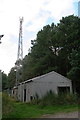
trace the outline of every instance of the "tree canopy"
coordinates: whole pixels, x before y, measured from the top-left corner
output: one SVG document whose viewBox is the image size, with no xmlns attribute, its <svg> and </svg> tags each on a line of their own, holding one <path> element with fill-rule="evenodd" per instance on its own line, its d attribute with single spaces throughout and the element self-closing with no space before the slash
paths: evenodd
<svg viewBox="0 0 80 120">
<path fill-rule="evenodd" d="M 8 88 L 8 76 L 3 72 L 1 72 L 2 76 L 2 90 L 4 90 Z"/>
<path fill-rule="evenodd" d="M 80 82 L 80 18 L 76 17 L 78 16 L 71 15 L 70 16 L 62 17 L 62 18 L 58 24 L 56 26 L 53 22 L 51 25 L 47 25 L 42 28 L 37 34 L 37 36 L 35 40 L 31 40 L 32 47 L 30 48 L 30 52 L 24 57 L 23 62 L 23 80 L 26 80 L 43 74 L 54 70 L 55 71 L 63 75 L 68 77 L 74 81 L 75 81 L 75 86 L 76 84 L 77 88 L 79 87 L 78 85 Z M 11 76 L 13 73 L 13 71 L 11 70 L 8 76 L 9 77 L 9 81 L 11 81 Z M 13 77 L 14 79 L 16 78 L 14 77 Z"/>
</svg>

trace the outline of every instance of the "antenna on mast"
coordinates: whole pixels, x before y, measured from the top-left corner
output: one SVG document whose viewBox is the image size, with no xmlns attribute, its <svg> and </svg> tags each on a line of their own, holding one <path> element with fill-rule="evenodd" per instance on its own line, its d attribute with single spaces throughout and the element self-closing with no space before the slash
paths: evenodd
<svg viewBox="0 0 80 120">
<path fill-rule="evenodd" d="M 19 34 L 18 47 L 17 60 L 16 64 L 15 62 L 16 66 L 16 87 L 21 80 L 22 82 L 22 67 L 23 53 L 23 44 L 22 33 L 22 29 L 23 17 L 20 17 L 19 20 L 20 21 Z"/>
<path fill-rule="evenodd" d="M 22 33 L 22 29 L 23 17 L 18 19 L 20 20 L 20 22 L 19 35 L 18 48 L 18 53 L 17 60 L 20 60 L 21 59 L 22 61 L 23 57 L 23 44 Z"/>
</svg>

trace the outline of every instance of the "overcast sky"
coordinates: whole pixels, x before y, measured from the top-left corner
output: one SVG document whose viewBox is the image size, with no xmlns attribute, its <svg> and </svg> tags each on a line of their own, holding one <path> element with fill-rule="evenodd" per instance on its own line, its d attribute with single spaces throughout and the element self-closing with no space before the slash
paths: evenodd
<svg viewBox="0 0 80 120">
<path fill-rule="evenodd" d="M 77 2 L 80 0 L 0 0 L 0 34 L 4 34 L 4 36 L 2 39 L 2 44 L 0 44 L 0 69 L 6 73 L 7 74 L 8 74 L 11 68 L 15 65 L 15 61 L 17 60 L 17 52 L 18 46 L 19 28 L 19 17 L 24 17 L 23 26 L 23 52 L 24 56 L 27 54 L 30 47 L 31 40 L 34 40 L 36 37 L 37 32 L 44 26 L 53 22 L 56 24 L 57 23 L 58 23 L 61 18 L 72 14 L 77 15 Z"/>
</svg>

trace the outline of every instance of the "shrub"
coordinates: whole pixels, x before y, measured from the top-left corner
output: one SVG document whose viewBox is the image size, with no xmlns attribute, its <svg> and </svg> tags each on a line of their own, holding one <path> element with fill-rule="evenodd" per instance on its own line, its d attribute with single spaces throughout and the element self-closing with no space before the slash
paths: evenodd
<svg viewBox="0 0 80 120">
<path fill-rule="evenodd" d="M 47 92 L 47 94 L 43 97 L 42 97 L 41 101 L 40 99 L 36 99 L 33 101 L 36 101 L 35 104 L 37 103 L 38 104 L 42 107 L 53 105 L 62 105 L 65 104 L 63 105 L 69 104 L 73 104 L 71 105 L 78 103 L 77 100 L 78 102 L 77 95 L 73 94 L 58 94 L 60 95 L 55 94 L 52 92 Z"/>
<path fill-rule="evenodd" d="M 12 112 L 13 108 L 13 104 L 14 106 L 13 102 L 15 100 L 10 97 L 9 96 L 7 93 L 2 93 L 2 113 L 3 117 L 11 112 Z"/>
</svg>

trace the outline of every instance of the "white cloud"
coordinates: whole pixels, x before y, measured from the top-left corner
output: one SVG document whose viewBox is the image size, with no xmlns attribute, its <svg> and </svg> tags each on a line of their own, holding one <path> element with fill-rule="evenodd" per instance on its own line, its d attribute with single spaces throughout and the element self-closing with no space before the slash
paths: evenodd
<svg viewBox="0 0 80 120">
<path fill-rule="evenodd" d="M 24 55 L 28 53 L 28 49 L 30 48 L 30 41 L 31 39 L 35 39 L 36 37 L 37 32 L 45 25 L 46 25 L 49 18 L 53 19 L 54 21 L 51 22 L 58 22 L 61 18 L 63 16 L 69 15 L 74 13 L 73 2 L 77 1 L 78 2 L 77 0 L 0 0 L 0 34 L 4 34 L 4 36 L 2 39 L 3 44 L 0 44 L 0 57 L 1 55 L 0 64 L 0 69 L 4 70 L 4 72 L 8 73 L 11 67 L 15 65 L 14 64 L 17 58 L 18 37 L 19 31 L 19 17 L 22 16 L 24 17 L 23 27 L 23 31 L 24 47 Z"/>
</svg>

